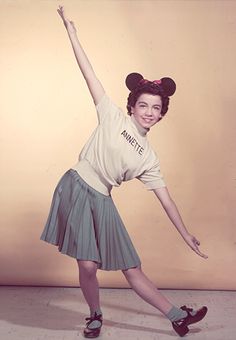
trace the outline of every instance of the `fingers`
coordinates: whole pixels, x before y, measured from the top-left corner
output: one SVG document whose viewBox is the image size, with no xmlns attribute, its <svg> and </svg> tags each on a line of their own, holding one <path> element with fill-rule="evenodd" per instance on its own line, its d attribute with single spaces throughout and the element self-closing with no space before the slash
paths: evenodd
<svg viewBox="0 0 236 340">
<path fill-rule="evenodd" d="M 192 238 L 193 244 L 193 245 L 192 249 L 200 256 L 206 259 L 208 258 L 208 256 L 204 254 L 199 250 L 198 246 L 200 246 L 200 241 L 198 240 L 194 237 Z"/>
<path fill-rule="evenodd" d="M 200 256 L 206 259 L 209 257 L 201 252 L 200 251 L 198 247 L 196 245 L 196 247 L 192 249 Z"/>
<path fill-rule="evenodd" d="M 64 7 L 60 5 L 59 4 L 58 10 L 64 11 Z"/>
<path fill-rule="evenodd" d="M 190 236 L 185 239 L 185 240 L 192 250 L 196 252 L 197 254 L 205 259 L 209 258 L 208 257 L 208 256 L 204 254 L 199 250 L 198 246 L 200 246 L 200 242 L 195 236 L 191 235 L 188 235 Z"/>
<path fill-rule="evenodd" d="M 63 6 L 59 5 L 58 9 L 57 10 L 58 13 L 62 19 L 65 26 L 67 29 L 67 23 L 68 25 L 69 21 L 66 17 L 65 11 Z"/>
<path fill-rule="evenodd" d="M 59 8 L 57 10 L 58 14 L 62 17 L 63 17 L 63 12 L 61 8 L 60 9 L 60 5 Z"/>
<path fill-rule="evenodd" d="M 65 19 L 65 11 L 63 6 L 59 5 L 58 9 L 57 10 L 57 11 L 63 19 L 64 17 Z"/>
<path fill-rule="evenodd" d="M 209 258 L 208 257 L 207 255 L 200 252 L 200 251 L 196 251 L 198 252 L 196 253 L 205 259 Z"/>
</svg>

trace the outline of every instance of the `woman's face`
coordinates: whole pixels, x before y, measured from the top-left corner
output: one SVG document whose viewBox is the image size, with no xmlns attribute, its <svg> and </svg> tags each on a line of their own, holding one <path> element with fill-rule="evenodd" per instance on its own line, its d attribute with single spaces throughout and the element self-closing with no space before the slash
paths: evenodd
<svg viewBox="0 0 236 340">
<path fill-rule="evenodd" d="M 138 123 L 144 128 L 149 129 L 154 125 L 162 118 L 161 114 L 162 106 L 162 100 L 160 96 L 159 95 L 147 94 L 145 93 L 140 95 L 134 107 L 131 107 L 131 112 Z"/>
</svg>

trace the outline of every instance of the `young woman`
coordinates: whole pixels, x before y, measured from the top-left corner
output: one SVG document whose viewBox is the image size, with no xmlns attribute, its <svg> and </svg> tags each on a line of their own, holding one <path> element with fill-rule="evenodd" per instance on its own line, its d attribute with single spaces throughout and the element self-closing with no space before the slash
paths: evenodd
<svg viewBox="0 0 236 340">
<path fill-rule="evenodd" d="M 99 121 L 98 125 L 81 152 L 77 163 L 63 175 L 55 189 L 47 222 L 41 237 L 45 241 L 58 246 L 59 251 L 76 259 L 78 263 L 80 286 L 86 301 L 90 309 L 90 317 L 86 318 L 87 322 L 84 331 L 84 336 L 90 338 L 97 337 L 100 333 L 103 320 L 100 306 L 98 281 L 96 275 L 97 269 L 106 270 L 121 270 L 130 285 L 139 296 L 163 313 L 172 323 L 173 328 L 181 337 L 189 331 L 188 325 L 200 321 L 205 315 L 208 310 L 205 306 L 196 311 L 185 306 L 178 308 L 165 298 L 151 281 L 146 277 L 141 268 L 141 262 L 114 204 L 111 195 L 112 186 L 119 186 L 121 182 L 137 178 L 144 183 L 147 189 L 152 190 L 160 201 L 168 216 L 184 239 L 188 246 L 200 256 L 207 258 L 199 249 L 200 242 L 192 235 L 186 229 L 177 208 L 168 191 L 160 171 L 159 160 L 147 140 L 147 133 L 168 111 L 169 97 L 175 93 L 175 82 L 169 78 L 152 81 L 147 80 L 137 73 L 131 73 L 126 79 L 126 84 L 130 92 L 127 105 L 128 112 L 127 116 L 114 104 L 106 94 L 79 42 L 73 22 L 67 19 L 63 6 L 59 6 L 58 11 L 66 28 L 80 69 L 83 75 L 96 107 Z"/>
</svg>

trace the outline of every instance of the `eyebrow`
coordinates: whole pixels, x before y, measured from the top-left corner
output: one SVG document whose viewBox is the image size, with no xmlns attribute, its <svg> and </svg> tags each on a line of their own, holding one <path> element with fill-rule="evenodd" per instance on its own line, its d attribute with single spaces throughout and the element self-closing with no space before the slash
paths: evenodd
<svg viewBox="0 0 236 340">
<path fill-rule="evenodd" d="M 148 105 L 146 102 L 142 101 L 138 101 L 138 104 L 144 104 Z M 159 104 L 155 104 L 152 106 L 156 106 L 161 107 L 161 105 Z"/>
</svg>

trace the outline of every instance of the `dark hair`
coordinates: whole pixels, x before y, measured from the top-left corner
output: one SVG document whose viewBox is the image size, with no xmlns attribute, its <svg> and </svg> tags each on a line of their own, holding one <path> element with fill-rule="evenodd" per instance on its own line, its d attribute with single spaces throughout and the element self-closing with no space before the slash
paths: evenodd
<svg viewBox="0 0 236 340">
<path fill-rule="evenodd" d="M 126 81 L 126 85 L 131 92 L 130 93 L 127 100 L 127 106 L 128 114 L 131 115 L 131 107 L 134 107 L 140 95 L 145 94 L 160 95 L 162 102 L 162 106 L 161 115 L 164 116 L 168 110 L 169 100 L 169 96 L 173 95 L 176 89 L 176 85 L 174 81 L 170 78 L 163 78 L 160 80 L 150 81 L 143 78 L 143 76 L 137 73 L 132 73 L 127 76 Z"/>
</svg>

